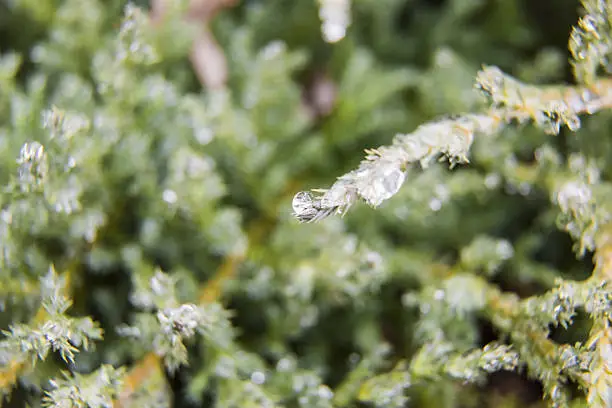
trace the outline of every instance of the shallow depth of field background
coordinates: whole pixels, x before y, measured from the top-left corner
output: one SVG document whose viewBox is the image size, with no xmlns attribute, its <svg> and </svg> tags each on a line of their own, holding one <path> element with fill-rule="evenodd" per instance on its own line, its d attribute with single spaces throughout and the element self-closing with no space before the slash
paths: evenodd
<svg viewBox="0 0 612 408">
<path fill-rule="evenodd" d="M 472 85 L 481 64 L 494 65 L 526 82 L 544 84 L 572 82 L 566 41 L 578 15 L 578 0 L 352 0 L 351 23 L 345 38 L 333 44 L 324 42 L 316 0 L 198 0 L 212 11 L 193 16 L 190 23 L 159 24 L 155 38 L 161 58 L 127 83 L 97 71 L 113 53 L 125 2 L 116 0 L 0 0 L 0 57 L 16 52 L 24 56 L 15 83 L 42 110 L 53 106 L 93 118 L 102 110 L 117 120 L 80 137 L 105 152 L 98 161 L 84 160 L 80 165 L 78 209 L 14 236 L 20 267 L 11 272 L 14 281 L 35 282 L 54 262 L 58 271 L 71 267 L 74 303 L 70 314 L 92 316 L 106 333 L 94 351 L 80 354 L 73 370 L 86 373 L 105 362 L 133 368 L 149 351 L 129 344 L 114 329 L 131 322 L 136 309 L 130 298 L 137 275 L 158 268 L 177 275 L 180 300 L 218 301 L 231 311 L 237 347 L 255 359 L 236 371 L 239 381 L 251 381 L 250 364 L 266 375 L 266 385 L 282 395 L 281 406 L 324 407 L 324 398 L 286 384 L 301 375 L 304 390 L 324 384 L 336 393 L 359 362 L 371 357 L 371 375 L 389 370 L 397 360 L 411 358 L 434 327 L 442 327 L 463 351 L 497 340 L 497 329 L 476 313 L 457 318 L 441 309 L 424 322 L 418 296 L 437 290 L 447 267 L 462 263 L 506 291 L 525 297 L 545 292 L 558 278 L 583 280 L 592 273 L 591 253 L 578 260 L 570 237 L 556 226 L 556 210 L 545 192 L 502 175 L 499 169 L 510 162 L 531 163 L 536 149 L 545 143 L 565 156 L 582 149 L 608 158 L 609 113 L 585 119 L 580 137 L 565 131 L 554 137 L 528 126 L 509 129 L 491 140 L 476 140 L 469 163 L 449 171 L 446 162 L 412 173 L 399 193 L 376 210 L 360 203 L 343 218 L 332 217 L 315 224 L 298 224 L 291 214 L 291 199 L 297 191 L 330 186 L 338 176 L 358 166 L 365 149 L 390 143 L 394 135 L 440 116 L 484 109 L 487 103 Z M 408 407 L 543 407 L 540 385 L 522 373 L 497 372 L 478 385 L 442 377 L 407 387 Z M 163 376 L 175 407 L 247 406 L 245 402 L 221 403 L 218 396 L 249 393 L 211 368 L 216 356 L 198 339 L 189 345 L 189 364 Z M 0 180 L 8 184 L 23 142 L 43 138 L 38 113 L 27 113 L 28 102 L 18 101 L 0 88 Z M 26 321 L 35 311 L 35 296 L 1 290 L 0 329 L 7 329 L 11 322 Z M 553 328 L 550 339 L 569 344 L 586 339 L 589 319 L 578 315 L 570 329 Z M 18 384 L 7 407 L 36 406 L 41 394 L 25 382 Z M 59 358 L 39 369 L 42 377 L 65 367 Z M 375 406 L 346 390 L 347 406 Z M 101 81 L 117 86 L 115 98 L 100 96 Z M 190 56 L 194 37 L 205 43 L 202 55 Z M 47 88 L 35 97 L 35 77 L 47 79 Z M 282 360 L 295 365 L 285 374 L 278 371 Z M 198 33 L 205 23 L 210 31 L 201 38 Z M 146 0 L 136 3 L 146 9 L 151 6 Z"/>
</svg>

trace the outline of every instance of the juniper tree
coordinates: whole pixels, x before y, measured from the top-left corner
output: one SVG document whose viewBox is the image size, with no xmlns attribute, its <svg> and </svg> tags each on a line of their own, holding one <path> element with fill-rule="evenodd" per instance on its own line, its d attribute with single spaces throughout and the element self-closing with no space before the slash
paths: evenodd
<svg viewBox="0 0 612 408">
<path fill-rule="evenodd" d="M 0 218 L 0 389 L 6 406 L 91 407 L 397 407 L 520 406 L 608 406 L 612 405 L 610 301 L 612 231 L 608 214 L 610 145 L 607 131 L 612 93 L 610 70 L 612 3 L 602 0 L 583 0 L 580 16 L 561 48 L 547 47 L 539 34 L 562 22 L 551 19 L 542 30 L 534 21 L 534 3 L 518 1 L 282 0 L 253 1 L 209 0 L 136 2 L 85 0 L 14 0 L 0 4 L 0 149 L 2 186 Z M 551 1 L 551 15 L 557 17 L 578 5 Z M 563 76 L 565 49 L 570 53 L 571 81 Z M 325 190 L 313 188 L 344 172 Z M 357 154 L 366 147 L 366 158 L 357 164 Z M 451 166 L 434 164 L 441 157 Z"/>
</svg>

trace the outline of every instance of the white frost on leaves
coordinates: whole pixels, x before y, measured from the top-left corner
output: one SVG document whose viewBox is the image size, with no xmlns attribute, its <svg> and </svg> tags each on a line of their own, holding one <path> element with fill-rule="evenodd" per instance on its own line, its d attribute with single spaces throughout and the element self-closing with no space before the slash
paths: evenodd
<svg viewBox="0 0 612 408">
<path fill-rule="evenodd" d="M 334 214 L 344 215 L 357 200 L 361 199 L 371 206 L 376 207 L 396 194 L 403 184 L 410 166 L 418 163 L 425 169 L 433 159 L 443 156 L 453 165 L 468 162 L 468 153 L 476 133 L 490 134 L 496 132 L 502 125 L 498 118 L 480 114 L 471 114 L 458 117 L 447 117 L 420 126 L 410 134 L 397 134 L 392 144 L 374 149 L 366 150 L 366 157 L 357 168 L 338 178 L 328 190 L 312 190 L 317 196 L 305 191 L 297 193 L 293 201 L 293 215 L 302 222 L 315 222 Z M 441 186 L 437 191 L 439 203 L 433 203 L 434 210 L 447 200 L 445 186 Z"/>
<path fill-rule="evenodd" d="M 511 259 L 514 255 L 514 249 L 512 245 L 509 241 L 505 240 L 499 240 L 496 246 L 496 255 L 502 260 L 507 260 Z"/>
<path fill-rule="evenodd" d="M 584 211 L 592 199 L 592 191 L 584 182 L 578 181 L 568 181 L 559 190 L 556 197 L 558 204 L 563 212 L 575 211 L 575 212 L 580 213 Z"/>
</svg>

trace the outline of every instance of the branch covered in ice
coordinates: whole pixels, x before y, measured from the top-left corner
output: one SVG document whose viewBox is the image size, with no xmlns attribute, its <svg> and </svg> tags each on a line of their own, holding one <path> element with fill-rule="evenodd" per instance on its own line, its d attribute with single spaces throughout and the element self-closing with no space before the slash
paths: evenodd
<svg viewBox="0 0 612 408">
<path fill-rule="evenodd" d="M 424 168 L 434 159 L 441 156 L 447 158 L 452 166 L 458 163 L 467 163 L 469 151 L 476 135 L 493 135 L 512 122 L 522 123 L 529 121 L 550 134 L 557 134 L 562 126 L 566 126 L 571 130 L 577 130 L 580 126 L 579 114 L 591 114 L 612 106 L 612 79 L 602 79 L 584 87 L 560 86 L 537 86 L 523 83 L 492 66 L 486 66 L 477 74 L 476 87 L 491 101 L 491 109 L 483 113 L 473 113 L 444 118 L 419 126 L 413 133 L 396 135 L 391 145 L 367 150 L 365 158 L 356 169 L 342 176 L 328 189 L 317 189 L 310 192 L 303 191 L 296 194 L 293 200 L 293 214 L 300 222 L 315 222 L 334 214 L 344 215 L 360 198 L 374 208 L 396 194 L 406 179 L 410 166 L 418 163 Z"/>
<path fill-rule="evenodd" d="M 392 145 L 366 151 L 367 155 L 358 168 L 342 176 L 327 190 L 313 190 L 314 194 L 307 192 L 300 192 L 294 197 L 293 206 L 295 216 L 302 222 L 317 221 L 333 214 L 343 214 L 360 198 L 373 207 L 377 207 L 384 201 L 396 194 L 406 179 L 409 165 L 418 162 L 424 167 L 433 159 L 440 155 L 447 156 L 451 164 L 467 162 L 467 155 L 475 133 L 491 133 L 496 131 L 502 122 L 499 117 L 477 114 L 445 119 L 423 125 L 411 134 L 397 134 Z"/>
</svg>

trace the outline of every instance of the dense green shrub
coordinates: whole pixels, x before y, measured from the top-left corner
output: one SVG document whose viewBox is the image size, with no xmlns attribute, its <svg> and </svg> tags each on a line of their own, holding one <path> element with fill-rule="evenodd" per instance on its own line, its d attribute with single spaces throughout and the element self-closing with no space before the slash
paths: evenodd
<svg viewBox="0 0 612 408">
<path fill-rule="evenodd" d="M 0 164 L 2 183 L 0 230 L 0 394 L 6 406 L 95 407 L 427 407 L 612 406 L 612 329 L 610 325 L 612 261 L 610 108 L 612 104 L 612 1 L 583 0 L 581 12 L 574 1 L 470 0 L 214 0 L 127 2 L 116 0 L 8 0 L 0 4 Z M 432 163 L 442 157 L 452 165 Z"/>
</svg>

